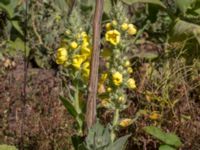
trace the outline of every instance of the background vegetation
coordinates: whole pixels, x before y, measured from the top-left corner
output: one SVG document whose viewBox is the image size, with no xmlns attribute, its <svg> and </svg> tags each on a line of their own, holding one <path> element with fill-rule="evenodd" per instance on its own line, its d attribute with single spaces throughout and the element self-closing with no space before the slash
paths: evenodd
<svg viewBox="0 0 200 150">
<path fill-rule="evenodd" d="M 133 70 L 131 77 L 135 79 L 137 88 L 134 90 L 126 90 L 125 92 L 129 103 L 126 108 L 120 114 L 122 118 L 132 118 L 133 122 L 129 126 L 117 128 L 116 137 L 129 137 L 127 144 L 127 149 L 168 149 L 185 149 L 196 150 L 200 149 L 200 62 L 200 0 L 121 0 L 121 11 L 127 12 L 127 17 L 130 23 L 133 23 L 137 28 L 137 33 L 134 38 L 130 38 L 132 45 L 127 46 L 130 50 L 127 56 L 130 56 L 131 67 Z M 90 36 L 92 32 L 91 26 L 95 2 L 94 0 L 33 0 L 28 2 L 21 0 L 12 1 L 10 0 L 1 0 L 0 5 L 0 97 L 1 101 L 0 112 L 0 144 L 14 145 L 19 148 L 21 140 L 21 135 L 20 128 L 22 121 L 22 107 L 23 71 L 24 55 L 28 62 L 27 97 L 24 130 L 25 134 L 24 145 L 25 149 L 45 149 L 49 150 L 53 149 L 72 149 L 71 137 L 76 137 L 78 125 L 75 119 L 67 112 L 59 99 L 59 95 L 63 95 L 67 96 L 73 84 L 68 76 L 64 76 L 65 71 L 55 62 L 56 50 L 61 46 L 66 34 L 67 28 L 77 33 L 81 26 Z M 102 36 L 104 36 L 106 23 L 110 23 L 115 19 L 119 20 L 124 16 L 115 16 L 116 10 L 120 10 L 117 6 L 117 0 L 105 0 L 102 28 Z M 97 113 L 101 123 L 105 126 L 110 123 L 113 117 L 112 111 L 104 108 L 99 108 Z M 107 137 L 108 131 L 99 124 L 96 125 L 98 129 L 103 128 L 99 132 L 101 138 Z M 89 150 L 87 143 L 91 144 L 90 139 L 95 135 L 89 134 L 90 138 L 86 139 L 86 145 Z M 92 130 L 96 133 L 95 126 Z M 26 47 L 23 43 L 27 41 Z M 101 61 L 102 67 L 105 63 Z"/>
</svg>

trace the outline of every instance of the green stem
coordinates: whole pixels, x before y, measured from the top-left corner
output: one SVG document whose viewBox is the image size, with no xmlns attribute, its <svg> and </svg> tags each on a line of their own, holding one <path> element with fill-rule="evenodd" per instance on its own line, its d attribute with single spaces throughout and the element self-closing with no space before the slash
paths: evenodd
<svg viewBox="0 0 200 150">
<path fill-rule="evenodd" d="M 116 109 L 114 113 L 113 124 L 112 123 L 111 137 L 111 141 L 114 142 L 116 136 L 115 133 L 115 129 L 118 123 L 119 117 L 119 109 Z"/>
</svg>

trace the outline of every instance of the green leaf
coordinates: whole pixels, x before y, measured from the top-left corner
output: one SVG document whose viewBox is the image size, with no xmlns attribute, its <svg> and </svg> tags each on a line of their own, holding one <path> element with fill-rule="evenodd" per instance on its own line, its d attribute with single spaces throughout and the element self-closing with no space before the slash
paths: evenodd
<svg viewBox="0 0 200 150">
<path fill-rule="evenodd" d="M 19 21 L 13 20 L 11 20 L 11 23 L 16 30 L 22 35 L 24 35 L 24 34 L 19 24 Z"/>
<path fill-rule="evenodd" d="M 5 1 L 5 0 L 2 2 L 0 2 L 0 8 L 2 8 L 5 12 L 6 10 L 6 12 L 8 15 L 9 19 L 13 19 L 11 18 L 15 17 L 15 8 L 17 7 L 19 0 L 15 0 L 11 2 Z"/>
<path fill-rule="evenodd" d="M 64 0 L 56 0 L 55 3 L 57 5 L 61 12 L 63 12 L 67 13 L 68 11 L 68 5 L 66 1 Z"/>
<path fill-rule="evenodd" d="M 165 133 L 159 128 L 152 126 L 148 126 L 143 129 L 149 134 L 162 141 L 165 142 Z"/>
<path fill-rule="evenodd" d="M 104 3 L 104 12 L 107 14 L 109 14 L 112 8 L 112 0 L 105 0 Z"/>
<path fill-rule="evenodd" d="M 200 25 L 199 25 L 192 23 L 179 19 L 177 19 L 172 31 L 172 35 L 170 40 L 173 41 L 182 41 L 192 37 L 194 37 L 198 40 L 200 37 Z"/>
<path fill-rule="evenodd" d="M 193 11 L 199 15 L 200 15 L 200 8 L 197 9 Z"/>
<path fill-rule="evenodd" d="M 80 150 L 80 147 L 79 146 L 83 144 L 84 140 L 84 138 L 80 136 L 76 135 L 75 135 L 71 137 L 72 143 L 75 150 Z"/>
<path fill-rule="evenodd" d="M 115 142 L 105 149 L 106 150 L 124 150 L 125 149 L 125 145 L 127 141 L 130 136 L 131 135 L 128 135 L 121 137 L 115 141 Z"/>
<path fill-rule="evenodd" d="M 14 41 L 9 41 L 8 44 L 9 47 L 17 51 L 23 51 L 21 52 L 25 53 L 25 43 L 22 39 L 18 38 Z M 28 57 L 30 52 L 30 48 L 26 45 L 26 57 Z"/>
<path fill-rule="evenodd" d="M 159 150 L 176 150 L 176 149 L 168 145 L 161 145 L 159 148 Z"/>
<path fill-rule="evenodd" d="M 4 4 L 0 2 L 0 8 L 4 10 L 5 12 L 6 10 L 6 14 L 7 13 L 9 18 L 13 18 L 14 16 L 14 11 L 11 7 L 10 5 L 4 5 Z"/>
<path fill-rule="evenodd" d="M 143 129 L 149 134 L 153 136 L 159 140 L 165 143 L 166 144 L 171 145 L 176 147 L 180 147 L 182 143 L 181 142 L 178 136 L 172 133 L 167 133 L 163 132 L 163 130 L 159 128 L 152 126 L 148 126 Z"/>
<path fill-rule="evenodd" d="M 72 116 L 76 118 L 78 115 L 75 109 L 75 108 L 72 103 L 68 101 L 68 100 L 61 96 L 59 96 L 60 99 L 65 107 Z"/>
<path fill-rule="evenodd" d="M 131 5 L 135 3 L 148 3 L 158 5 L 161 7 L 166 9 L 166 6 L 159 0 L 122 0 L 123 2 L 129 5 Z"/>
<path fill-rule="evenodd" d="M 103 148 L 107 146 L 111 143 L 111 140 L 108 125 L 106 128 L 97 121 L 97 123 L 90 128 L 86 139 L 86 146 L 88 150 L 98 149 L 99 150 L 104 150 Z"/>
<path fill-rule="evenodd" d="M 179 137 L 175 134 L 173 133 L 165 133 L 165 143 L 176 147 L 180 147 L 182 144 Z"/>
<path fill-rule="evenodd" d="M 185 14 L 187 10 L 191 8 L 191 5 L 197 0 L 175 0 L 175 2 L 180 11 Z"/>
<path fill-rule="evenodd" d="M 0 150 L 17 150 L 15 146 L 13 146 L 2 144 L 4 145 L 0 145 Z"/>
<path fill-rule="evenodd" d="M 134 55 L 140 58 L 144 58 L 150 60 L 152 60 L 158 57 L 159 56 L 157 52 L 155 51 L 150 52 L 144 51 L 142 51 Z"/>
<path fill-rule="evenodd" d="M 0 3 L 7 4 L 11 3 L 10 2 L 10 0 L 1 0 L 1 2 Z"/>
</svg>

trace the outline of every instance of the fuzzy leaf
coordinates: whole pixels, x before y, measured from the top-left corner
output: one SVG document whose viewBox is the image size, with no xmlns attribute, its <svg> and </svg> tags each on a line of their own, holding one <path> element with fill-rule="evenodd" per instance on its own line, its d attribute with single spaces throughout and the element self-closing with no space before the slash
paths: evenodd
<svg viewBox="0 0 200 150">
<path fill-rule="evenodd" d="M 73 117 L 77 117 L 78 114 L 77 113 L 74 107 L 71 102 L 70 102 L 66 99 L 63 97 L 61 96 L 59 97 L 62 102 L 63 103 L 65 107 Z"/>
<path fill-rule="evenodd" d="M 106 150 L 124 150 L 125 149 L 125 145 L 127 141 L 130 136 L 131 135 L 128 135 L 124 136 L 116 140 L 115 142 L 105 149 Z"/>
<path fill-rule="evenodd" d="M 90 130 L 89 128 L 89 132 L 88 135 L 86 139 L 86 144 L 88 149 L 92 149 L 92 150 L 96 148 L 97 149 L 102 149 L 108 145 L 109 145 L 109 144 L 111 140 L 110 141 L 110 136 L 108 127 L 104 128 L 103 124 L 102 126 L 98 121 Z"/>
<path fill-rule="evenodd" d="M 182 143 L 181 142 L 178 136 L 172 133 L 165 133 L 162 129 L 152 126 L 148 126 L 143 129 L 149 134 L 153 136 L 159 140 L 169 145 L 175 146 L 176 147 L 180 147 Z"/>
</svg>

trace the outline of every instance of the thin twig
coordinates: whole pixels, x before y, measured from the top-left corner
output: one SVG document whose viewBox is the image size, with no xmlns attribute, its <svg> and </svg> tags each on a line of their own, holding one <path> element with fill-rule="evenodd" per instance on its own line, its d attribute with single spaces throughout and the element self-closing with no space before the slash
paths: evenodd
<svg viewBox="0 0 200 150">
<path fill-rule="evenodd" d="M 28 1 L 26 0 L 25 3 L 26 7 L 25 14 L 25 19 L 24 36 L 24 42 L 25 40 L 24 45 L 25 50 L 24 57 L 24 78 L 22 91 L 21 95 L 22 99 L 22 117 L 20 131 L 21 135 L 20 139 L 19 150 L 24 150 L 24 141 L 25 137 L 24 137 L 25 135 L 24 128 L 26 113 L 25 115 L 26 111 L 26 105 L 27 93 L 26 89 L 27 85 L 27 81 L 28 67 L 28 61 L 29 63 L 28 59 L 30 59 L 26 56 L 27 50 L 27 35 L 28 13 Z"/>
<path fill-rule="evenodd" d="M 32 22 L 32 26 L 34 33 L 36 36 L 39 42 L 39 44 L 41 44 L 42 46 L 43 42 L 42 39 L 40 35 L 37 30 L 35 22 L 35 18 L 33 10 L 32 11 L 32 17 L 31 18 Z"/>
</svg>

